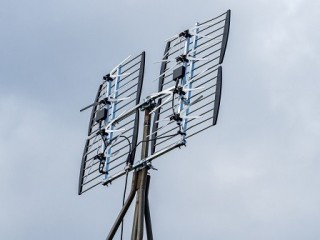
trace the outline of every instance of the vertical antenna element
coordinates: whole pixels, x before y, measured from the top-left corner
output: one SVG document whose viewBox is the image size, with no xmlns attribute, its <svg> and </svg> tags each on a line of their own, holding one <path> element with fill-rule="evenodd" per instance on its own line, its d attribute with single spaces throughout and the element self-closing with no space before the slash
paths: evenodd
<svg viewBox="0 0 320 240">
<path fill-rule="evenodd" d="M 158 92 L 161 92 L 163 87 L 163 85 L 165 78 L 164 72 L 165 72 L 167 67 L 167 63 L 165 60 L 167 60 L 171 42 L 169 40 L 166 44 L 166 45 L 163 58 L 164 61 L 162 62 L 160 70 L 160 75 L 159 79 Z M 157 134 L 157 130 L 159 125 L 158 120 L 159 122 L 160 112 L 160 108 L 156 110 L 154 117 L 153 125 L 152 129 L 152 133 L 151 150 L 151 154 L 153 155 L 155 151 L 155 146 Z M 160 97 L 157 102 L 157 106 L 161 105 L 162 101 L 162 100 Z"/>
<path fill-rule="evenodd" d="M 213 121 L 213 125 L 216 125 L 218 117 L 220 106 L 221 97 L 222 81 L 222 69 L 221 65 L 218 69 L 217 81 L 216 88 L 215 101 L 214 114 Z"/>
<path fill-rule="evenodd" d="M 223 34 L 222 46 L 220 58 L 219 60 L 219 64 L 221 64 L 223 62 L 226 50 L 229 34 L 230 24 L 231 10 L 228 10 L 226 14 L 225 26 Z"/>
</svg>

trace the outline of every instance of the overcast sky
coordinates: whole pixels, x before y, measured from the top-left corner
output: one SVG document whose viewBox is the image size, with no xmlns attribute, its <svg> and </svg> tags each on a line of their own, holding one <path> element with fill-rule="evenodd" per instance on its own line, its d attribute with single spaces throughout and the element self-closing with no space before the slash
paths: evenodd
<svg viewBox="0 0 320 240">
<path fill-rule="evenodd" d="M 121 206 L 123 184 L 120 180 L 108 188 L 99 187 L 81 196 L 77 195 L 78 174 L 90 112 L 79 114 L 79 109 L 92 101 L 102 76 L 130 54 L 136 55 L 145 49 L 147 56 L 145 82 L 143 96 L 157 90 L 153 80 L 159 72 L 159 65 L 152 64 L 161 58 L 164 49 L 165 39 L 191 26 L 197 21 L 204 21 L 231 9 L 231 26 L 228 46 L 223 66 L 224 74 L 220 114 L 217 126 L 189 141 L 187 148 L 172 152 L 154 162 L 159 171 L 152 171 L 150 199 L 154 239 L 284 240 L 320 239 L 320 146 L 320 60 L 320 26 L 319 22 L 320 2 L 316 0 L 219 0 L 177 1 L 117 0 L 58 0 L 54 1 L 34 0 L 1 0 L 0 13 L 0 239 L 11 240 L 70 240 L 105 239 Z M 131 218 L 126 218 L 126 240 L 130 234 Z"/>
</svg>

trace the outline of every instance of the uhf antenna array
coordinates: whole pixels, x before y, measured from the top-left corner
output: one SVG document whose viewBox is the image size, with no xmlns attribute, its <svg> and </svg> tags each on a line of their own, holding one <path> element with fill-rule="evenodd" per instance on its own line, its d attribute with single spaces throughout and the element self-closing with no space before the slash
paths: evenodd
<svg viewBox="0 0 320 240">
<path fill-rule="evenodd" d="M 145 54 L 144 52 L 134 58 L 128 57 L 118 65 L 108 74 L 103 77 L 103 81 L 99 87 L 94 102 L 80 111 L 84 111 L 92 106 L 90 121 L 89 122 L 88 137 L 85 144 L 80 173 L 78 194 L 81 194 L 98 185 L 101 184 L 101 179 L 109 179 L 112 174 L 133 164 L 136 149 L 131 147 L 136 145 L 138 137 L 139 117 L 138 109 L 120 123 L 123 123 L 115 128 L 114 123 L 117 118 L 128 108 L 133 107 L 139 104 L 142 89 L 145 61 Z"/>
<path fill-rule="evenodd" d="M 80 111 L 92 108 L 88 132 L 83 154 L 80 172 L 78 193 L 79 195 L 99 185 L 109 185 L 112 181 L 133 172 L 131 190 L 107 238 L 113 239 L 127 211 L 137 194 L 132 232 L 132 239 L 143 239 L 144 218 L 146 225 L 146 231 L 148 239 L 153 239 L 148 196 L 150 177 L 148 170 L 152 167 L 151 163 L 155 159 L 174 149 L 187 145 L 187 140 L 193 136 L 215 125 L 218 117 L 221 96 L 222 78 L 222 66 L 228 39 L 231 13 L 229 9 L 226 13 L 202 23 L 198 23 L 193 27 L 184 31 L 166 40 L 166 46 L 162 59 L 158 62 L 161 63 L 160 74 L 157 78 L 158 82 L 158 92 L 151 94 L 141 101 L 140 99 L 144 76 L 145 58 L 145 51 L 133 58 L 129 56 L 103 77 L 103 80 L 98 89 L 94 102 Z M 139 112 L 144 111 L 143 137 L 139 137 Z M 135 154 L 138 147 L 141 152 L 141 158 L 137 160 Z"/>
</svg>

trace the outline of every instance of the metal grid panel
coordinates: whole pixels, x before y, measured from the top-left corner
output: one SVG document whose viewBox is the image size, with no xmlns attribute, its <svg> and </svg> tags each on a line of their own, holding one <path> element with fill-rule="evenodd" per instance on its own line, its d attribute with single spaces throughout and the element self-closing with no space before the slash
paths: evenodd
<svg viewBox="0 0 320 240">
<path fill-rule="evenodd" d="M 123 120 L 119 126 L 114 127 L 113 121 L 124 112 L 138 104 L 140 100 L 144 72 L 145 58 L 145 53 L 143 53 L 133 58 L 129 58 L 124 61 L 113 69 L 110 73 L 104 77 L 104 82 L 100 85 L 94 102 L 92 105 L 92 111 L 89 123 L 88 133 L 88 137 L 85 144 L 80 172 L 78 193 L 79 195 L 98 185 L 111 174 L 125 168 L 129 164 L 133 164 L 135 156 L 135 149 L 130 149 L 137 144 L 139 115 L 137 112 Z M 102 121 L 96 121 L 97 114 L 105 108 L 107 112 Z"/>
<path fill-rule="evenodd" d="M 223 61 L 225 53 L 228 37 L 230 21 L 230 9 L 227 12 L 215 18 L 199 24 L 191 28 L 168 40 L 163 57 L 160 74 L 158 90 L 159 92 L 179 86 L 183 87 L 185 94 L 184 96 L 178 94 L 174 95 L 174 99 L 165 103 L 165 97 L 158 100 L 157 105 L 162 107 L 155 112 L 154 121 L 152 131 L 152 140 L 151 153 L 153 154 L 164 149 L 178 141 L 183 141 L 216 124 L 218 115 L 220 102 L 222 81 L 222 68 L 220 65 Z M 173 71 L 181 66 L 185 66 L 185 76 L 177 82 L 173 80 Z M 180 121 L 172 120 L 172 116 L 178 112 L 183 119 Z M 197 89 L 192 92 L 186 89 Z M 171 121 L 166 120 L 171 117 Z"/>
</svg>

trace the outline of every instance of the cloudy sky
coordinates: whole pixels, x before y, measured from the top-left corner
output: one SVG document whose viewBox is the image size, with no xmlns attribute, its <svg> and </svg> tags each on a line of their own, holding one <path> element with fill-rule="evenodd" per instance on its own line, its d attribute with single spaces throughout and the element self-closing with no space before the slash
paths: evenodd
<svg viewBox="0 0 320 240">
<path fill-rule="evenodd" d="M 147 53 L 147 66 L 143 96 L 155 91 L 157 85 L 151 81 L 159 73 L 159 65 L 152 64 L 161 58 L 165 39 L 191 26 L 197 21 L 204 21 L 231 9 L 231 30 L 224 66 L 223 92 L 218 125 L 201 135 L 190 140 L 187 148 L 170 153 L 154 162 L 159 171 L 152 172 L 150 200 L 155 239 L 283 240 L 320 239 L 320 146 L 320 63 L 319 0 L 245 0 L 241 1 L 203 0 L 194 1 L 100 0 L 59 0 L 53 1 L 35 0 L 1 1 L 0 17 L 0 239 L 12 240 L 105 239 L 121 206 L 123 183 L 120 181 L 107 188 L 99 187 L 81 196 L 77 196 L 77 183 L 82 151 L 89 117 L 89 112 L 80 114 L 79 109 L 92 101 L 102 76 L 130 54 L 138 54 L 145 49 Z M 128 216 L 125 223 L 125 237 L 129 240 L 131 220 Z"/>
</svg>

